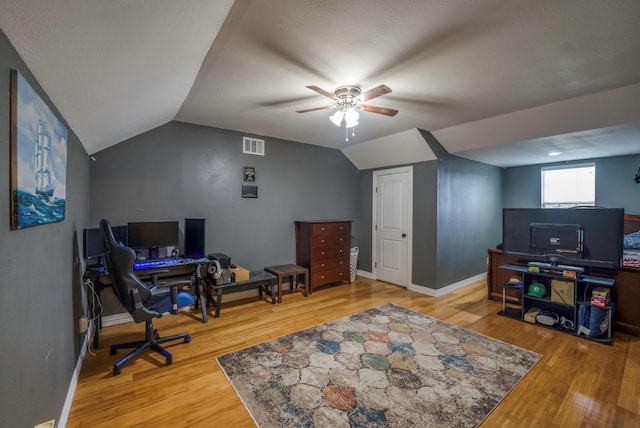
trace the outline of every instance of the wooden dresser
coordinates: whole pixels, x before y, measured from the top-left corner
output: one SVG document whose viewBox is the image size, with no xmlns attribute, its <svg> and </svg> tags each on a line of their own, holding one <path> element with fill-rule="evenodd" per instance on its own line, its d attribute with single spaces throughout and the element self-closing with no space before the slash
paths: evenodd
<svg viewBox="0 0 640 428">
<path fill-rule="evenodd" d="M 326 220 L 322 221 L 295 221 L 296 241 L 296 264 L 309 269 L 311 291 L 323 285 L 340 281 L 350 281 L 350 251 L 351 221 L 337 220 Z"/>
</svg>

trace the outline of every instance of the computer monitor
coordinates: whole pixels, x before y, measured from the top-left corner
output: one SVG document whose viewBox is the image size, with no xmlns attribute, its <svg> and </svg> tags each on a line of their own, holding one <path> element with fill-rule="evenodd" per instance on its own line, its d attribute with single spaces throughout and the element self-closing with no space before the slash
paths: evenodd
<svg viewBox="0 0 640 428">
<path fill-rule="evenodd" d="M 205 253 L 205 219 L 195 219 L 185 218 L 185 249 L 184 253 L 185 257 L 197 258 L 204 257 Z"/>
<path fill-rule="evenodd" d="M 87 260 L 93 260 L 100 259 L 103 255 L 103 244 L 101 230 L 98 228 L 86 228 L 83 235 L 84 239 L 83 245 L 84 257 Z M 112 228 L 115 239 L 124 245 L 127 245 L 127 226 L 116 226 Z"/>
<path fill-rule="evenodd" d="M 160 222 L 130 222 L 127 227 L 128 231 L 128 246 L 134 248 L 148 248 L 167 247 L 172 246 L 177 247 L 179 244 L 179 230 L 178 221 L 162 221 Z"/>
</svg>

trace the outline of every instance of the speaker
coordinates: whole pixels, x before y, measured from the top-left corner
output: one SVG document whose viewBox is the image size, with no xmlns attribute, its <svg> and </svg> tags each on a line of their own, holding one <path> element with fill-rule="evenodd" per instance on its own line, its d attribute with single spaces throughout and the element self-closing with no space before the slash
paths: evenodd
<svg viewBox="0 0 640 428">
<path fill-rule="evenodd" d="M 185 219 L 185 249 L 184 253 L 185 257 L 197 258 L 204 257 L 205 253 L 205 219 Z"/>
</svg>

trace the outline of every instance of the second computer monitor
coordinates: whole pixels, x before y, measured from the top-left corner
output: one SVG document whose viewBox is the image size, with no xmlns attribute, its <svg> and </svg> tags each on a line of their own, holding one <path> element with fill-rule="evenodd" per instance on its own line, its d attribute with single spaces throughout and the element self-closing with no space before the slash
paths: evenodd
<svg viewBox="0 0 640 428">
<path fill-rule="evenodd" d="M 128 223 L 128 243 L 129 247 L 138 248 L 177 247 L 179 244 L 179 227 L 177 221 L 165 221 L 161 222 L 132 222 Z"/>
</svg>

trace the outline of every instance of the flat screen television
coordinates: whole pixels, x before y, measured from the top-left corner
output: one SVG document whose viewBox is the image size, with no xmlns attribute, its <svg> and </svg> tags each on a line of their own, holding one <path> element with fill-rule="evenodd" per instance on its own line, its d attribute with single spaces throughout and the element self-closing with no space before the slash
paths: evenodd
<svg viewBox="0 0 640 428">
<path fill-rule="evenodd" d="M 179 246 L 179 230 L 178 221 L 160 221 L 158 222 L 131 222 L 127 224 L 128 234 L 128 246 L 134 248 L 143 248 Z"/>
<path fill-rule="evenodd" d="M 87 260 L 93 260 L 101 258 L 103 255 L 103 244 L 101 230 L 98 228 L 89 228 L 84 230 L 83 239 L 83 244 L 84 258 Z M 122 244 L 127 245 L 127 226 L 116 226 L 112 228 L 115 239 Z"/>
<path fill-rule="evenodd" d="M 584 267 L 620 268 L 623 255 L 624 209 L 612 208 L 508 208 L 503 210 L 503 237 L 502 248 L 504 254 L 524 260 Z"/>
</svg>

